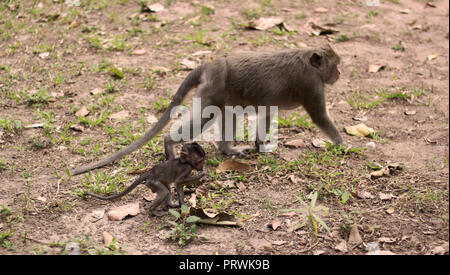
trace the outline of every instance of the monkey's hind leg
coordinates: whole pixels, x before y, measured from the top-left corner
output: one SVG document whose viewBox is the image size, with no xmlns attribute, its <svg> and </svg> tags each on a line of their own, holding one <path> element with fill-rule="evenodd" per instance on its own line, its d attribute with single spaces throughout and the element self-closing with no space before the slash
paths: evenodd
<svg viewBox="0 0 450 275">
<path fill-rule="evenodd" d="M 152 214 L 155 216 L 163 216 L 167 214 L 167 212 L 163 210 L 157 209 L 161 204 L 169 198 L 170 200 L 170 190 L 165 185 L 158 181 L 153 181 L 149 183 L 148 184 L 148 185 L 151 189 L 153 192 L 157 193 L 157 195 L 150 206 L 150 214 Z"/>
<path fill-rule="evenodd" d="M 223 154 L 228 155 L 235 155 L 239 157 L 243 157 L 247 156 L 246 151 L 253 149 L 254 147 L 246 145 L 242 146 L 233 146 L 234 141 L 232 140 L 227 140 L 226 135 L 227 137 L 227 132 L 225 132 L 231 130 L 228 128 L 226 128 L 225 123 L 231 123 L 225 118 L 229 116 L 227 116 L 226 109 L 222 107 L 222 120 L 221 135 L 222 139 L 219 143 L 219 148 Z M 237 123 L 236 119 L 237 120 L 235 115 L 233 115 L 232 118 L 232 130 L 231 128 L 233 138 L 235 138 L 236 133 L 237 129 L 236 128 Z"/>
</svg>

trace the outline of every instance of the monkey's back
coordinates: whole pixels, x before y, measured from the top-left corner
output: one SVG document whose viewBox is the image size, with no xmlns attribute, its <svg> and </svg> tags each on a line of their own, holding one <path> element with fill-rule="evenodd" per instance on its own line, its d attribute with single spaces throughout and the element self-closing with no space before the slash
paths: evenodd
<svg viewBox="0 0 450 275">
<path fill-rule="evenodd" d="M 274 52 L 253 52 L 237 53 L 226 57 L 227 65 L 227 75 L 226 88 L 230 94 L 229 104 L 243 103 L 246 105 L 267 105 L 267 102 L 282 107 L 289 107 L 292 103 L 301 101 L 301 87 L 306 87 L 310 81 L 317 77 L 312 70 L 308 71 L 308 67 L 305 64 L 305 58 L 308 54 L 309 50 L 286 50 Z"/>
</svg>

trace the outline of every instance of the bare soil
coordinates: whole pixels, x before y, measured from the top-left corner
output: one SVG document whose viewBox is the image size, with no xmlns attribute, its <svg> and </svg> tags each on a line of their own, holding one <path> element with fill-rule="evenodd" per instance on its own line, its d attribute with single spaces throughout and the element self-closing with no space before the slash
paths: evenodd
<svg viewBox="0 0 450 275">
<path fill-rule="evenodd" d="M 420 0 L 379 1 L 379 5 L 369 7 L 365 1 L 286 1 L 282 0 L 222 1 L 161 1 L 165 9 L 154 13 L 142 12 L 137 0 L 105 1 L 11 1 L 0 1 L 0 254 L 62 254 L 67 243 L 78 242 L 84 254 L 366 254 L 365 245 L 376 241 L 384 253 L 407 254 L 448 254 L 449 238 L 449 47 L 449 2 L 441 0 L 428 2 Z M 197 233 L 206 235 L 207 239 L 195 238 L 184 247 L 164 238 L 175 218 L 170 215 L 160 218 L 148 216 L 148 201 L 142 198 L 152 193 L 143 186 L 119 200 L 105 202 L 79 196 L 93 186 L 116 185 L 111 191 L 116 192 L 137 177 L 126 172 L 154 165 L 164 159 L 161 135 L 149 145 L 115 164 L 96 172 L 64 179 L 66 170 L 98 159 L 130 143 L 152 126 L 147 117 L 162 115 L 157 107 L 172 96 L 189 71 L 183 63 L 186 58 L 199 64 L 213 57 L 244 50 L 265 51 L 320 45 L 330 43 L 342 59 L 340 81 L 326 88 L 328 110 L 347 143 L 368 148 L 346 154 L 311 146 L 312 139 L 324 136 L 317 128 L 308 124 L 291 125 L 280 129 L 279 151 L 265 155 L 251 154 L 242 160 L 252 165 L 250 172 L 216 174 L 216 165 L 225 160 L 212 143 L 201 142 L 208 154 L 208 176 L 202 180 L 207 192 L 203 200 L 197 198 L 197 205 L 235 215 L 243 223 L 242 227 L 198 225 Z M 309 205 L 312 196 L 320 187 L 317 205 L 329 209 L 319 217 L 331 232 L 319 223 L 317 233 L 305 215 L 284 209 L 305 209 L 300 199 Z M 93 211 L 106 211 L 131 202 L 139 202 L 140 214 L 117 221 L 93 218 Z M 280 16 L 291 32 L 276 27 L 262 31 L 245 28 L 250 19 Z M 404 168 L 380 177 L 370 177 L 372 161 L 385 166 L 390 163 L 402 163 Z M 350 136 L 342 129 L 362 122 L 377 132 L 372 138 Z M 310 21 L 339 32 L 327 35 L 311 35 Z M 114 246 L 104 247 L 103 232 L 109 232 L 115 239 Z M 76 117 L 75 113 L 85 105 L 89 111 L 87 121 Z M 363 242 L 352 243 L 351 227 L 357 229 Z M 285 142 L 301 139 L 305 145 L 295 148 L 286 146 Z M 281 116 L 288 119 L 295 113 L 303 115 L 304 110 L 282 111 Z M 121 111 L 129 112 L 124 120 L 107 117 Z M 369 65 L 384 65 L 378 72 L 368 72 Z M 123 77 L 109 73 L 113 67 L 122 69 Z M 305 226 L 293 231 L 288 229 L 300 220 Z M 90 92 L 99 87 L 103 93 L 93 96 Z M 83 125 L 82 131 L 71 129 L 72 125 Z M 315 8 L 326 8 L 327 12 L 316 12 Z M 195 194 L 195 189 L 190 189 L 187 198 Z M 66 2 L 81 4 L 71 8 Z"/>
</svg>

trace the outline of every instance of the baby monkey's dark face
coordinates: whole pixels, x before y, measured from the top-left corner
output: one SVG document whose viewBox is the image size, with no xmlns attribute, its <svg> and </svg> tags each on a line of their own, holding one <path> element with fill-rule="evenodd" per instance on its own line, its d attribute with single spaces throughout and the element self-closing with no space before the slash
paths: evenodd
<svg viewBox="0 0 450 275">
<path fill-rule="evenodd" d="M 203 149 L 199 144 L 195 143 L 188 143 L 184 145 L 183 145 L 180 158 L 183 164 L 184 163 L 189 163 L 194 170 L 202 171 L 203 169 L 205 159 L 206 155 Z"/>
<path fill-rule="evenodd" d="M 193 168 L 198 171 L 202 171 L 203 169 L 204 163 L 204 159 L 203 157 L 199 157 L 201 158 L 199 159 L 194 163 Z"/>
</svg>

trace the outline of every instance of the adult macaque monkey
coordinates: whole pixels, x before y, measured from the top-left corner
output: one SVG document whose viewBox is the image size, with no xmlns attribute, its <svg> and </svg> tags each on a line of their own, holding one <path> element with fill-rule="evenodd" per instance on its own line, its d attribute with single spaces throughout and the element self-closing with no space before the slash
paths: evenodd
<svg viewBox="0 0 450 275">
<path fill-rule="evenodd" d="M 122 197 L 134 189 L 140 184 L 143 183 L 153 191 L 158 194 L 150 206 L 150 213 L 157 216 L 163 216 L 166 212 L 157 208 L 165 201 L 166 205 L 173 208 L 181 206 L 184 202 L 183 186 L 187 184 L 192 183 L 202 178 L 206 174 L 202 172 L 197 175 L 191 178 L 190 174 L 192 170 L 202 171 L 206 154 L 201 146 L 196 143 L 185 143 L 182 148 L 180 157 L 166 161 L 156 165 L 150 170 L 144 173 L 122 192 L 118 194 L 105 197 L 92 193 L 86 192 L 85 194 L 104 200 L 111 200 Z M 169 185 L 173 183 L 175 184 L 178 197 L 178 203 L 174 204 L 171 200 Z"/>
<path fill-rule="evenodd" d="M 303 105 L 314 123 L 336 144 L 343 144 L 343 139 L 327 114 L 325 105 L 324 84 L 334 84 L 339 78 L 340 73 L 337 67 L 341 59 L 328 44 L 322 47 L 288 50 L 273 52 L 253 52 L 234 54 L 206 63 L 196 68 L 185 78 L 167 109 L 154 127 L 138 140 L 106 158 L 76 169 L 70 173 L 74 176 L 110 163 L 128 154 L 144 145 L 163 129 L 170 119 L 170 114 L 173 108 L 181 104 L 190 89 L 198 86 L 197 97 L 201 97 L 201 109 L 211 105 L 221 108 L 223 119 L 225 115 L 225 106 L 271 106 L 277 106 L 282 109 L 291 109 Z M 232 147 L 232 141 L 226 141 L 222 140 L 219 144 L 220 151 L 228 155 L 239 155 L 244 153 L 236 147 Z M 175 143 L 170 134 L 165 137 L 165 152 L 169 160 L 175 158 L 173 147 Z M 258 136 L 256 142 L 256 150 L 259 151 L 259 145 L 264 142 L 265 136 Z M 210 118 L 201 118 L 201 129 Z M 191 119 L 189 125 L 192 139 L 193 122 Z M 222 129 L 222 138 L 225 133 Z"/>
</svg>

